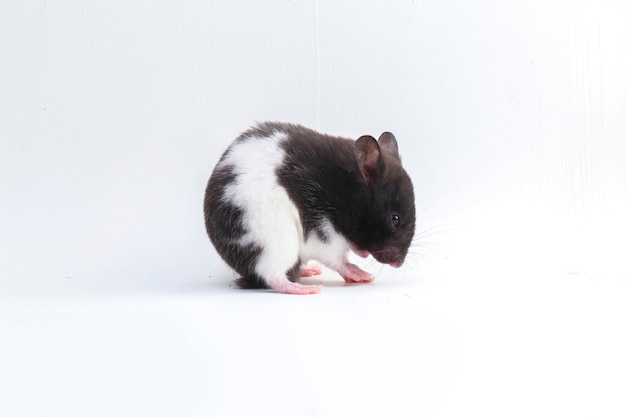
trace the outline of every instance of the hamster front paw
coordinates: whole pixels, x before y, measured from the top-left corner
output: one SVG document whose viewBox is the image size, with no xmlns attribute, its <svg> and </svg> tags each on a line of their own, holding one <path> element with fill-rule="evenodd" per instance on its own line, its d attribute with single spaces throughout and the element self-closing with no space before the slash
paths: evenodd
<svg viewBox="0 0 626 417">
<path fill-rule="evenodd" d="M 369 283 L 374 280 L 374 276 L 366 272 L 361 269 L 356 265 L 350 263 L 346 263 L 342 269 L 342 271 L 339 271 L 340 274 L 347 283 Z"/>
</svg>

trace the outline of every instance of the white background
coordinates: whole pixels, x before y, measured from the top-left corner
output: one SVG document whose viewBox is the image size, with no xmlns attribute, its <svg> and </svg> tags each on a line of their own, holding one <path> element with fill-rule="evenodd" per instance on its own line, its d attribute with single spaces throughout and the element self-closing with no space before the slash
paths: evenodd
<svg viewBox="0 0 626 417">
<path fill-rule="evenodd" d="M 169 2 L 0 1 L 0 416 L 227 416 L 231 415 L 322 416 L 369 415 L 409 416 L 626 415 L 626 368 L 626 219 L 626 8 L 621 1 L 311 1 Z M 230 285 L 235 277 L 218 258 L 205 235 L 202 216 L 203 189 L 215 162 L 228 143 L 257 119 L 297 122 L 324 132 L 356 137 L 390 130 L 398 137 L 403 161 L 415 184 L 419 236 L 406 265 L 398 272 L 366 260 L 364 267 L 379 276 L 373 284 L 347 286 L 332 272 L 322 276 L 326 287 L 320 295 L 301 297 L 237 290 Z"/>
</svg>

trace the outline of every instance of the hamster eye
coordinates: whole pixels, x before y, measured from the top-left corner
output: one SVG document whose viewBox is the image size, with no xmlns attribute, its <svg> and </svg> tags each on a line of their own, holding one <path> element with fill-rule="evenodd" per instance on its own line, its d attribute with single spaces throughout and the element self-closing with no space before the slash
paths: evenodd
<svg viewBox="0 0 626 417">
<path fill-rule="evenodd" d="M 400 224 L 400 217 L 396 214 L 394 214 L 391 216 L 392 224 L 394 227 L 394 228 L 398 228 Z"/>
</svg>

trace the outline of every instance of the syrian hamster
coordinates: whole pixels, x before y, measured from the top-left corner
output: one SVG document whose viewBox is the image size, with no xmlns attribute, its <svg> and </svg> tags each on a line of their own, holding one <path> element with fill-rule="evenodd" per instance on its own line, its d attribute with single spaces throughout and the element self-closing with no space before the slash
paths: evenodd
<svg viewBox="0 0 626 417">
<path fill-rule="evenodd" d="M 299 284 L 299 277 L 321 274 L 321 267 L 307 264 L 308 260 L 315 260 L 336 271 L 348 282 L 371 282 L 374 277 L 348 261 L 347 254 L 350 249 L 364 258 L 370 254 L 379 262 L 395 267 L 402 265 L 412 240 L 415 228 L 415 208 L 412 182 L 402 166 L 397 143 L 393 134 L 385 132 L 377 140 L 371 136 L 362 136 L 356 140 L 322 134 L 299 125 L 264 121 L 239 136 L 225 151 L 209 179 L 204 198 L 204 220 L 209 237 L 219 254 L 241 277 L 237 282 L 243 288 L 270 288 L 280 293 L 299 294 L 314 294 L 321 290 L 320 286 Z"/>
</svg>

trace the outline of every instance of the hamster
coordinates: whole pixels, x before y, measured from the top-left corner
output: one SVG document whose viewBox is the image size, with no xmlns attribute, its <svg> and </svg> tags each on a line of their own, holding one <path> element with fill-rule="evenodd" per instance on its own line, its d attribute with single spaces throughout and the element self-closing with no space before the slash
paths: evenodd
<svg viewBox="0 0 626 417">
<path fill-rule="evenodd" d="M 348 261 L 347 254 L 350 249 L 363 258 L 372 255 L 378 262 L 398 268 L 402 265 L 413 238 L 415 227 L 415 208 L 412 182 L 402 166 L 396 140 L 393 134 L 386 132 L 377 140 L 371 136 L 362 136 L 357 140 L 325 135 L 299 125 L 271 122 L 263 122 L 241 134 L 227 149 L 215 167 L 206 187 L 204 202 L 204 219 L 209 238 L 224 261 L 242 277 L 236 281 L 243 288 L 270 288 L 279 293 L 298 294 L 314 294 L 320 292 L 321 286 L 300 284 L 299 277 L 321 274 L 321 266 L 307 265 L 308 260 L 316 260 L 339 273 L 346 282 L 370 283 L 374 277 Z"/>
</svg>

